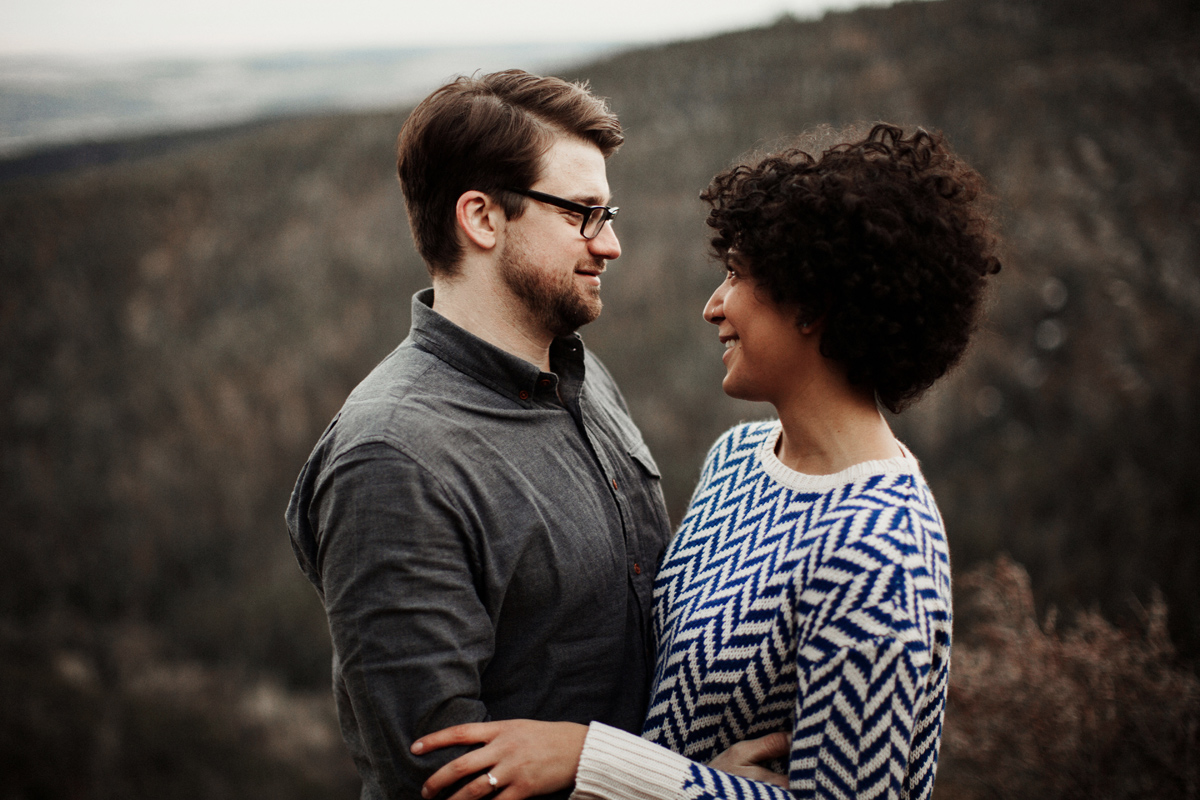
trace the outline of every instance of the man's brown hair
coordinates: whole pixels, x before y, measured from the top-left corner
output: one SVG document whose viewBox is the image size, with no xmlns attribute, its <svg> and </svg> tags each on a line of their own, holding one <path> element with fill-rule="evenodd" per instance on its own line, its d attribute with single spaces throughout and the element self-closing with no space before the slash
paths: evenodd
<svg viewBox="0 0 1200 800">
<path fill-rule="evenodd" d="M 586 83 L 570 83 L 559 78 L 538 76 L 519 70 L 510 70 L 479 76 L 461 77 L 435 91 L 415 108 L 401 129 L 397 143 L 397 168 L 416 246 L 432 275 L 454 276 L 463 250 L 456 235 L 455 206 L 462 193 L 477 189 L 499 202 L 510 220 L 521 216 L 526 200 L 505 188 L 527 189 L 538 180 L 542 157 L 560 136 L 573 136 L 596 145 L 606 159 L 624 142 L 620 124 L 603 99 L 590 94 Z"/>
</svg>

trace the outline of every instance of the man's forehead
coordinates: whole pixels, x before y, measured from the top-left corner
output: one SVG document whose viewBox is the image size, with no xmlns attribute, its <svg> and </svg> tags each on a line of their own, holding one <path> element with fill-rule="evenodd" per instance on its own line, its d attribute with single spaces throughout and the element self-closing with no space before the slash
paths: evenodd
<svg viewBox="0 0 1200 800">
<path fill-rule="evenodd" d="M 611 198 L 607 181 L 605 160 L 601 151 L 595 144 L 573 137 L 559 137 L 543 156 L 541 175 L 532 188 L 544 191 L 586 204 L 604 204 Z"/>
</svg>

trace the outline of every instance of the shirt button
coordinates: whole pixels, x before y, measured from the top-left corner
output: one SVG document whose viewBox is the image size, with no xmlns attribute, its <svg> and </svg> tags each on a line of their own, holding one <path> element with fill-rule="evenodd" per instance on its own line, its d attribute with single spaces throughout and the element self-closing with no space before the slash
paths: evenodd
<svg viewBox="0 0 1200 800">
<path fill-rule="evenodd" d="M 549 379 L 543 379 L 539 382 L 541 386 L 546 387 L 550 386 L 551 382 Z"/>
<path fill-rule="evenodd" d="M 615 479 L 616 478 L 612 479 L 612 487 L 614 491 L 618 490 L 618 485 Z"/>
<path fill-rule="evenodd" d="M 633 567 L 633 570 L 635 574 L 640 575 L 642 570 L 639 564 L 635 563 Z"/>
<path fill-rule="evenodd" d="M 521 400 L 526 400 L 530 397 L 529 392 L 525 390 L 521 390 L 518 395 Z"/>
</svg>

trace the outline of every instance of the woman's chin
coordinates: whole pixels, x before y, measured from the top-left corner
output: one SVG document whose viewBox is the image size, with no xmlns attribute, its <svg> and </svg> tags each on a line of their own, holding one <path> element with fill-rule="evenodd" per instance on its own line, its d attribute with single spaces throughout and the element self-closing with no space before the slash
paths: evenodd
<svg viewBox="0 0 1200 800">
<path fill-rule="evenodd" d="M 729 396 L 736 399 L 754 402 L 762 400 L 758 393 L 738 381 L 731 375 L 727 374 L 722 383 L 722 390 Z"/>
</svg>

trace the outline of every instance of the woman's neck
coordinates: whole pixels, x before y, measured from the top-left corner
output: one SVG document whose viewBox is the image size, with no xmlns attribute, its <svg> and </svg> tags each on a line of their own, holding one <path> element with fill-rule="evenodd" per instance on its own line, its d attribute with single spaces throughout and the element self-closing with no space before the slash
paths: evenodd
<svg viewBox="0 0 1200 800">
<path fill-rule="evenodd" d="M 775 404 L 783 428 L 776 450 L 777 457 L 787 467 L 801 473 L 819 475 L 837 473 L 860 462 L 901 457 L 903 452 L 875 403 L 873 393 L 851 386 L 839 375 L 830 375 L 831 380 L 810 383 L 804 393 Z"/>
</svg>

